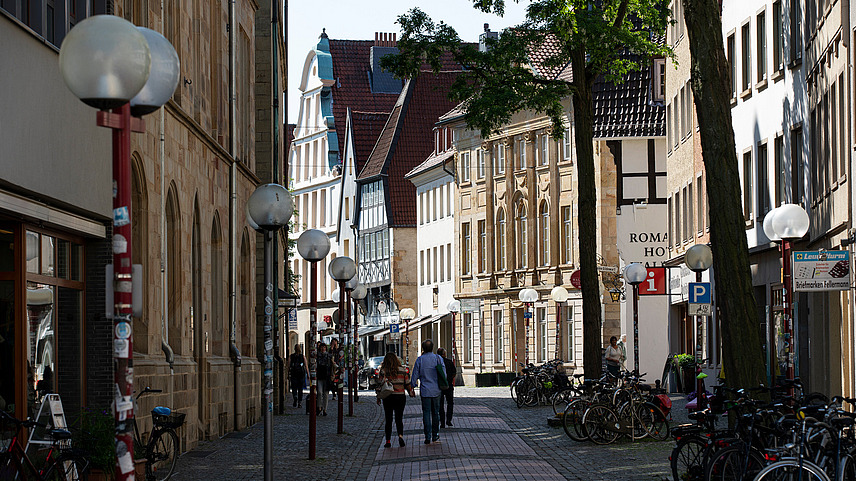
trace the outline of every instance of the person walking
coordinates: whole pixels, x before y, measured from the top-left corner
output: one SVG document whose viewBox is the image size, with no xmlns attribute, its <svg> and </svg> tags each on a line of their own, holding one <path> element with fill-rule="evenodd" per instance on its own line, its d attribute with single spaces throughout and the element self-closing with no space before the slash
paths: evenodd
<svg viewBox="0 0 856 481">
<path fill-rule="evenodd" d="M 432 340 L 428 339 L 422 342 L 422 353 L 415 362 L 411 378 L 412 388 L 420 387 L 420 394 L 423 416 L 423 426 L 425 438 L 424 443 L 439 442 L 439 419 L 440 389 L 439 382 L 442 376 L 443 380 L 447 379 L 445 372 L 445 364 L 440 356 L 434 354 L 434 344 Z"/>
<path fill-rule="evenodd" d="M 441 390 L 439 409 L 440 428 L 453 427 L 452 423 L 454 400 L 454 389 L 456 373 L 456 368 L 453 361 L 447 357 L 446 349 L 442 348 L 438 348 L 437 353 L 443 360 L 448 383 L 448 389 Z M 444 404 L 446 405 L 444 410 Z"/>
<path fill-rule="evenodd" d="M 610 339 L 610 345 L 606 348 L 605 355 L 608 373 L 616 380 L 619 376 L 621 356 L 621 350 L 617 344 L 617 337 L 613 335 Z"/>
<path fill-rule="evenodd" d="M 293 407 L 300 408 L 302 404 L 303 390 L 305 386 L 305 380 L 308 376 L 307 362 L 301 351 L 300 345 L 295 345 L 294 352 L 289 357 L 289 381 L 293 398 Z"/>
<path fill-rule="evenodd" d="M 316 406 L 317 414 L 326 416 L 327 412 L 328 394 L 330 390 L 330 386 L 332 377 L 332 373 L 335 369 L 335 365 L 331 355 L 327 351 L 327 344 L 321 343 L 319 347 L 319 351 L 317 355 L 316 366 L 316 377 L 317 381 L 316 396 Z"/>
<path fill-rule="evenodd" d="M 391 448 L 391 436 L 393 417 L 394 415 L 399 447 L 404 447 L 406 444 L 403 437 L 404 430 L 403 423 L 403 414 L 406 403 L 405 391 L 409 392 L 410 398 L 415 396 L 408 369 L 402 365 L 400 359 L 393 352 L 387 352 L 379 370 L 380 385 L 389 380 L 393 387 L 393 392 L 383 399 L 378 398 L 376 403 L 383 404 L 385 415 L 385 448 Z"/>
</svg>

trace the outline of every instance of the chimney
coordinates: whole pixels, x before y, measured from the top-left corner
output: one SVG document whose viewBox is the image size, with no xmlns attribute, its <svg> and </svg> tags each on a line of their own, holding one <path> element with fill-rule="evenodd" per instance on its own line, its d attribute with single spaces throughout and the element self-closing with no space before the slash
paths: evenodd
<svg viewBox="0 0 856 481">
<path fill-rule="evenodd" d="M 397 39 L 396 41 L 397 33 L 384 33 L 376 32 L 375 37 L 374 46 L 379 47 L 395 47 L 397 44 Z"/>
<path fill-rule="evenodd" d="M 484 22 L 484 32 L 479 37 L 479 52 L 485 52 L 489 49 L 489 45 L 487 45 L 487 38 L 494 39 L 494 40 L 498 39 L 498 32 L 494 32 L 490 31 L 489 24 Z"/>
</svg>

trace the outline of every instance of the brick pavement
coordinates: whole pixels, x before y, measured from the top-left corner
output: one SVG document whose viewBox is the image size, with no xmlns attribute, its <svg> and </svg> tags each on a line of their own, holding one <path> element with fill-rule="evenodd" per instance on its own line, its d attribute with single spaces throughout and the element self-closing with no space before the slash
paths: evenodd
<svg viewBox="0 0 856 481">
<path fill-rule="evenodd" d="M 440 443 L 427 445 L 422 444 L 421 408 L 417 399 L 409 399 L 405 412 L 405 447 L 383 448 L 383 409 L 375 404 L 373 396 L 367 394 L 355 407 L 355 418 L 345 417 L 345 435 L 336 435 L 336 403 L 331 403 L 328 416 L 318 418 L 317 460 L 308 461 L 307 432 L 308 416 L 288 407 L 289 415 L 274 417 L 274 478 L 309 480 L 407 480 L 427 477 L 432 480 L 601 480 L 608 481 L 669 479 L 668 457 L 672 442 L 622 442 L 609 446 L 597 446 L 590 443 L 577 443 L 569 439 L 562 430 L 548 427 L 545 419 L 553 414 L 549 406 L 518 409 L 511 400 L 507 388 L 456 388 L 454 427 L 442 430 Z M 184 454 L 178 461 L 176 480 L 236 481 L 262 478 L 263 426 L 259 423 L 247 430 L 213 441 L 201 443 L 194 451 Z"/>
</svg>

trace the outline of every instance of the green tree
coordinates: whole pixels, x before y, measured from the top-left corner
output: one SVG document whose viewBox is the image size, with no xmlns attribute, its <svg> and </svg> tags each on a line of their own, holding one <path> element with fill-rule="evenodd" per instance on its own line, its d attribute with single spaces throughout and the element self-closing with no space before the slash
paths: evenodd
<svg viewBox="0 0 856 481">
<path fill-rule="evenodd" d="M 467 124 L 487 137 L 509 121 L 514 113 L 524 110 L 544 112 L 551 118 L 554 136 L 561 137 L 564 133 L 562 100 L 571 97 L 573 109 L 576 158 L 578 173 L 578 228 L 583 307 L 583 360 L 587 377 L 599 377 L 601 366 L 601 326 L 600 289 L 596 264 L 596 193 L 593 142 L 593 84 L 600 76 L 617 83 L 632 70 L 647 68 L 650 57 L 670 55 L 670 50 L 662 42 L 669 19 L 668 0 L 530 0 L 524 23 L 505 31 L 497 39 L 488 41 L 489 48 L 485 53 L 461 40 L 453 28 L 442 22 L 436 23 L 419 9 L 413 9 L 397 18 L 403 32 L 398 45 L 400 53 L 382 58 L 382 66 L 401 77 L 415 77 L 426 64 L 434 71 L 440 70 L 449 56 L 467 69 L 451 88 L 452 99 L 464 103 Z M 500 15 L 504 13 L 505 0 L 472 0 L 475 9 Z M 539 52 L 540 71 L 531 69 L 531 52 Z M 572 78 L 557 74 L 569 68 Z"/>
<path fill-rule="evenodd" d="M 730 106 L 731 93 L 728 61 L 724 53 L 719 0 L 683 0 L 690 52 L 691 86 L 697 113 L 709 204 L 714 273 L 716 286 L 716 301 L 721 313 L 720 320 L 722 327 L 723 367 L 727 383 L 734 387 L 746 387 L 758 385 L 766 379 L 766 374 L 760 333 L 758 329 L 742 206 L 738 164 Z"/>
</svg>

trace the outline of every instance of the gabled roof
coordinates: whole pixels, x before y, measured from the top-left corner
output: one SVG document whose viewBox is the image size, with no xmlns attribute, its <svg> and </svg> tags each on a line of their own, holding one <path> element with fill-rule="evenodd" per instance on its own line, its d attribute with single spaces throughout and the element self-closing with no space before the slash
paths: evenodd
<svg viewBox="0 0 856 481">
<path fill-rule="evenodd" d="M 405 178 L 409 179 L 416 176 L 421 173 L 428 171 L 442 164 L 449 159 L 453 157 L 456 152 L 455 150 L 447 150 L 449 151 L 442 152 L 438 154 L 434 152 L 423 162 L 417 166 L 405 175 Z"/>
<path fill-rule="evenodd" d="M 379 136 L 382 131 L 390 112 L 364 112 L 351 110 L 351 132 L 353 138 L 355 165 L 355 173 L 359 174 L 363 168 Z"/>
<path fill-rule="evenodd" d="M 412 226 L 416 224 L 415 186 L 405 179 L 405 175 L 427 158 L 434 150 L 433 128 L 437 118 L 455 106 L 448 96 L 452 84 L 461 71 L 447 71 L 438 73 L 423 72 L 416 78 L 407 81 L 397 102 L 389 116 L 381 134 L 365 166 L 358 176 L 358 180 L 366 181 L 382 176 L 387 176 L 386 193 L 389 211 L 388 216 L 390 226 Z"/>
<path fill-rule="evenodd" d="M 600 77 L 593 86 L 594 118 L 594 139 L 630 137 L 656 137 L 665 135 L 665 105 L 661 102 L 654 102 L 651 97 L 653 69 L 649 60 L 641 70 L 629 73 L 621 84 L 614 84 Z M 634 60 L 639 60 L 639 56 L 630 56 Z"/>
</svg>

